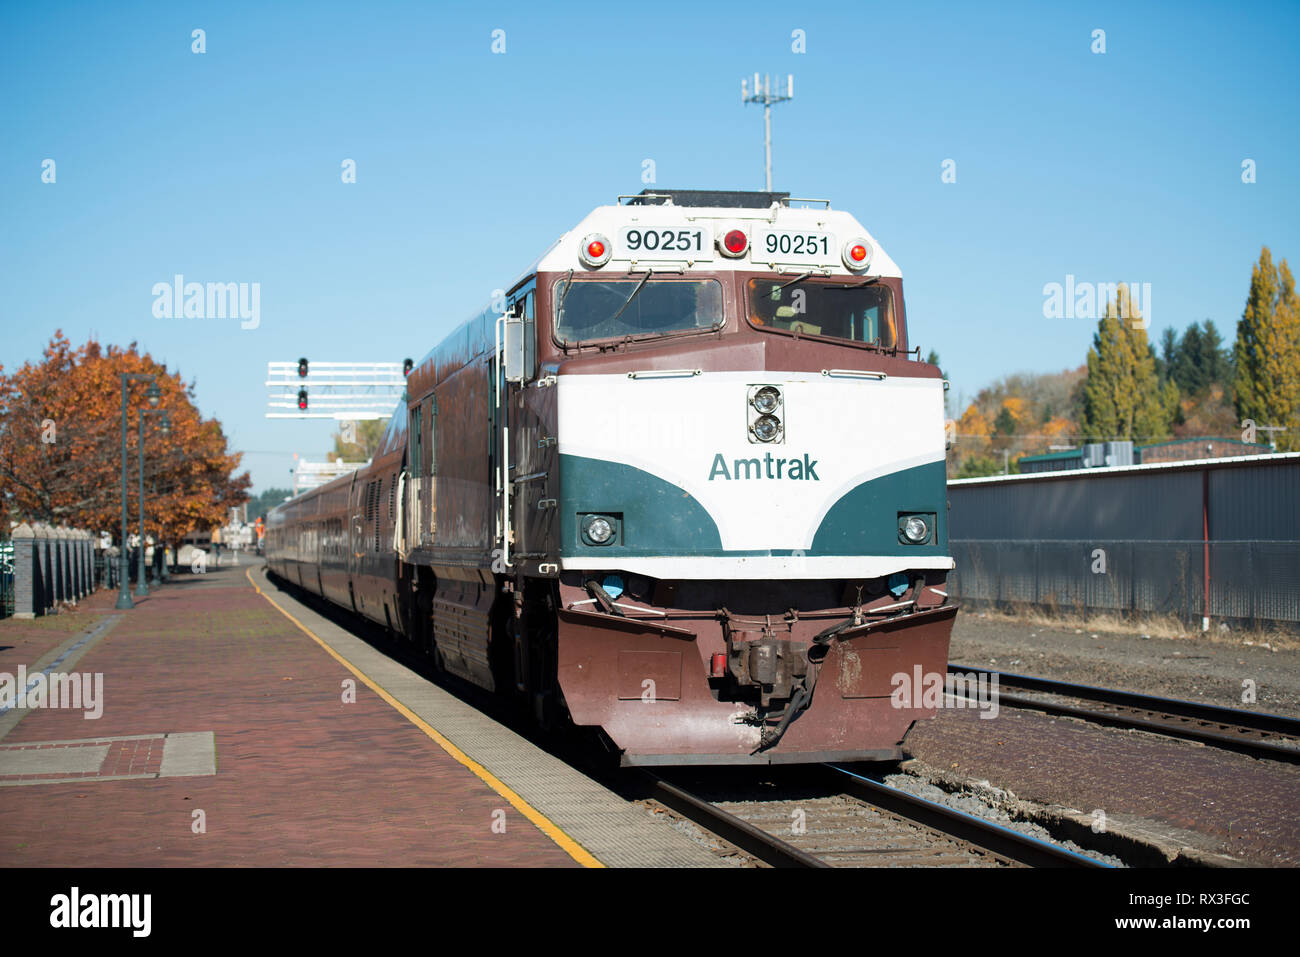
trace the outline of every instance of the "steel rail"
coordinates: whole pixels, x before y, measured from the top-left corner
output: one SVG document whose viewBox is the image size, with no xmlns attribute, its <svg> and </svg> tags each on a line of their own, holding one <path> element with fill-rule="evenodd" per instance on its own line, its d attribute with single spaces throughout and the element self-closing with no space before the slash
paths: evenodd
<svg viewBox="0 0 1300 957">
<path fill-rule="evenodd" d="M 1127 710 L 1131 713 L 1110 712 L 999 691 L 999 704 L 1078 718 L 1107 726 L 1145 730 L 1168 736 L 1193 740 L 1252 756 L 1300 764 L 1300 747 L 1248 735 L 1280 735 L 1300 740 L 1300 720 L 1286 716 L 1226 707 L 999 671 L 983 667 L 970 667 L 950 662 L 948 673 L 997 676 L 999 684 L 1025 691 L 1069 697 Z"/>
<path fill-rule="evenodd" d="M 1104 862 L 1053 843 L 1035 838 L 1016 830 L 911 794 L 833 764 L 821 766 L 836 774 L 836 785 L 855 798 L 1013 861 L 1032 867 L 1064 867 L 1109 868 Z"/>
<path fill-rule="evenodd" d="M 1080 867 L 1103 868 L 1108 866 L 1100 861 L 1006 827 L 898 790 L 832 764 L 819 766 L 827 772 L 832 793 L 838 791 L 875 808 L 1014 863 L 1035 867 Z M 797 848 L 774 835 L 656 775 L 645 772 L 655 798 L 702 827 L 774 867 L 824 868 L 832 866 L 822 859 Z"/>
<path fill-rule="evenodd" d="M 702 827 L 774 867 L 791 868 L 826 868 L 830 865 L 707 801 L 701 799 L 656 775 L 646 772 L 645 776 L 651 784 L 653 794 L 658 800 Z"/>
</svg>

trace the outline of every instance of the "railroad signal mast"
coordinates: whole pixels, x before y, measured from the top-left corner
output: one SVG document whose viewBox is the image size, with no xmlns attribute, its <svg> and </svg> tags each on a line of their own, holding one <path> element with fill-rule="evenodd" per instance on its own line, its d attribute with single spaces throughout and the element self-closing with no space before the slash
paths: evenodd
<svg viewBox="0 0 1300 957">
<path fill-rule="evenodd" d="M 756 72 L 753 77 L 753 88 L 750 92 L 748 78 L 742 79 L 742 104 L 756 103 L 764 105 L 765 191 L 772 192 L 771 129 L 771 109 L 773 104 L 784 102 L 793 99 L 793 74 L 787 74 L 787 85 L 785 93 L 780 92 L 778 77 L 778 88 L 776 93 L 772 93 L 770 76 L 764 75 L 760 83 L 760 75 Z"/>
</svg>

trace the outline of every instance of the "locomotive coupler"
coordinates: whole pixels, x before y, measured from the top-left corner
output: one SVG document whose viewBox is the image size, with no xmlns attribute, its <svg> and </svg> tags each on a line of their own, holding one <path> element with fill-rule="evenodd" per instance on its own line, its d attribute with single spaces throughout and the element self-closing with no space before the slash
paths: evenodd
<svg viewBox="0 0 1300 957">
<path fill-rule="evenodd" d="M 774 700 L 788 700 L 807 671 L 808 664 L 804 646 L 778 634 L 769 617 L 762 622 L 739 622 L 724 609 L 720 613 L 725 637 L 728 674 L 738 688 L 757 690 L 761 708 L 769 708 Z"/>
</svg>

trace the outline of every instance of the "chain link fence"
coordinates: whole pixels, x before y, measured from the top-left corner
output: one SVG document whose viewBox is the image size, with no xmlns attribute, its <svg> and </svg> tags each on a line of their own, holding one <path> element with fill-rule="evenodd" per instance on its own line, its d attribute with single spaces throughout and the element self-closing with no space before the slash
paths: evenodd
<svg viewBox="0 0 1300 957">
<path fill-rule="evenodd" d="M 957 566 L 949 581 L 951 592 L 961 600 L 998 606 L 1035 605 L 1053 612 L 1107 612 L 1132 615 L 1171 615 L 1197 623 L 1206 612 L 1203 540 L 1140 541 L 1136 540 L 1078 541 L 951 540 L 949 545 Z M 1300 541 L 1221 541 L 1209 543 L 1208 616 L 1256 625 L 1300 623 Z"/>
</svg>

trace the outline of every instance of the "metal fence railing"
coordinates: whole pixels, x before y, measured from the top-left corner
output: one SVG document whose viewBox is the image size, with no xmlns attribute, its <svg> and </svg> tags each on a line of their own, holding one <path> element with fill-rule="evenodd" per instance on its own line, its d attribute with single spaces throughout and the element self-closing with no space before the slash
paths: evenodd
<svg viewBox="0 0 1300 957">
<path fill-rule="evenodd" d="M 953 539 L 949 544 L 957 567 L 950 580 L 950 591 L 960 599 L 1003 606 L 1032 605 L 1055 611 L 1174 615 L 1188 621 L 1199 621 L 1207 610 L 1204 580 L 1204 541 L 1033 541 Z M 1214 541 L 1209 543 L 1208 616 L 1253 624 L 1300 623 L 1300 542 Z"/>
<path fill-rule="evenodd" d="M 12 540 L 2 539 L 0 543 L 0 619 L 8 618 L 14 614 L 14 583 L 13 550 Z"/>
</svg>

